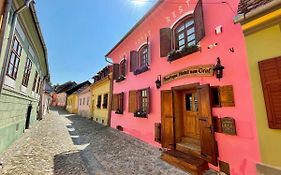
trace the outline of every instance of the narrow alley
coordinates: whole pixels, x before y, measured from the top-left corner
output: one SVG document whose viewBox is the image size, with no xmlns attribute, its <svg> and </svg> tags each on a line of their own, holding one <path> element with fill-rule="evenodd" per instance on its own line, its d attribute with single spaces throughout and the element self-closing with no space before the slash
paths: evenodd
<svg viewBox="0 0 281 175">
<path fill-rule="evenodd" d="M 1 155 L 3 163 L 2 174 L 12 174 L 19 175 L 30 174 L 43 175 L 53 174 L 57 175 L 70 174 L 76 175 L 83 174 L 138 174 L 167 174 L 184 175 L 186 173 L 164 162 L 160 158 L 161 152 L 156 148 L 149 145 L 121 132 L 89 120 L 83 117 L 76 115 L 69 114 L 62 110 L 52 110 L 42 121 L 35 124 L 33 128 L 24 133 L 22 137 L 18 140 L 5 152 Z"/>
</svg>

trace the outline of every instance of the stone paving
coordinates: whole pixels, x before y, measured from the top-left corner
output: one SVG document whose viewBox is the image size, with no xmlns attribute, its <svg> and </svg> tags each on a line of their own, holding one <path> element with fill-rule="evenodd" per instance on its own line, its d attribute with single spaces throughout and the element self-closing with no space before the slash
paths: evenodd
<svg viewBox="0 0 281 175">
<path fill-rule="evenodd" d="M 109 175 L 114 174 L 118 175 L 147 174 L 156 175 L 160 174 L 167 175 L 184 175 L 188 174 L 164 162 L 160 159 L 161 151 L 158 149 L 136 139 L 128 135 L 114 129 L 100 125 L 95 122 L 76 115 L 69 114 L 61 110 L 53 110 L 41 121 L 37 123 L 34 127 L 29 130 L 6 151 L 1 155 L 3 163 L 2 174 L 17 175 L 47 175 L 51 174 L 58 175 L 81 175 L 85 174 L 94 175 Z M 0 175 L 1 173 L 1 165 L 0 167 Z"/>
</svg>

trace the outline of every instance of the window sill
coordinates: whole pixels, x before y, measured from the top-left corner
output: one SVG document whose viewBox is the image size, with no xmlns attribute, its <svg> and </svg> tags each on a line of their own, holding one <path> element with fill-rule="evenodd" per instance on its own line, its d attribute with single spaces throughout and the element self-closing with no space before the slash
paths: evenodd
<svg viewBox="0 0 281 175">
<path fill-rule="evenodd" d="M 148 66 L 144 66 L 140 68 L 135 70 L 133 73 L 135 74 L 133 75 L 137 75 L 140 74 L 149 70 Z"/>
<path fill-rule="evenodd" d="M 119 76 L 116 81 L 116 82 L 120 82 L 126 79 L 124 76 Z"/>
<path fill-rule="evenodd" d="M 169 59 L 166 59 L 170 62 L 174 61 L 183 57 L 187 55 L 189 55 L 195 52 L 199 51 L 199 47 L 196 45 L 190 47 L 186 47 L 180 50 L 176 50 L 176 51 L 174 50 L 169 53 L 167 57 Z"/>
<path fill-rule="evenodd" d="M 137 111 L 134 113 L 134 117 L 143 118 L 148 118 L 147 113 L 143 111 Z"/>
</svg>

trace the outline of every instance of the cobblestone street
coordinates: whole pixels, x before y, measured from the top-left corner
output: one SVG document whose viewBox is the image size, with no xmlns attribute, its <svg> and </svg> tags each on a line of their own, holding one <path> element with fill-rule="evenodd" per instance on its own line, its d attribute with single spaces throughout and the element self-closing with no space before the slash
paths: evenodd
<svg viewBox="0 0 281 175">
<path fill-rule="evenodd" d="M 142 142 L 134 138 L 116 130 L 101 125 L 80 116 L 68 114 L 61 110 L 53 110 L 45 118 L 30 129 L 5 152 L 0 157 L 3 163 L 2 174 L 20 175 L 31 174 L 37 175 L 44 174 L 44 175 L 53 174 L 57 175 L 70 174 L 76 175 L 81 174 L 129 174 L 151 174 L 184 175 L 186 173 L 164 162 L 159 158 L 161 153 L 158 149 Z"/>
</svg>

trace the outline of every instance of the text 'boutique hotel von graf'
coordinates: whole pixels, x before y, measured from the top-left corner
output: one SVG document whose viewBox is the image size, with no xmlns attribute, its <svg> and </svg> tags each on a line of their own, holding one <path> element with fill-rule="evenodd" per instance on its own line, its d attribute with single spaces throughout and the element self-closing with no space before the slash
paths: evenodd
<svg viewBox="0 0 281 175">
<path fill-rule="evenodd" d="M 136 24 L 106 56 L 113 60 L 113 94 L 111 118 L 111 126 L 155 146 L 165 148 L 169 151 L 163 152 L 161 158 L 175 165 L 195 174 L 199 174 L 210 167 L 230 174 L 256 174 L 256 163 L 260 161 L 255 115 L 253 107 L 253 102 L 248 68 L 246 47 L 242 30 L 240 24 L 235 24 L 233 20 L 239 5 L 239 0 L 211 3 L 206 0 L 178 0 L 176 4 L 171 0 L 157 2 L 153 8 Z"/>
</svg>

